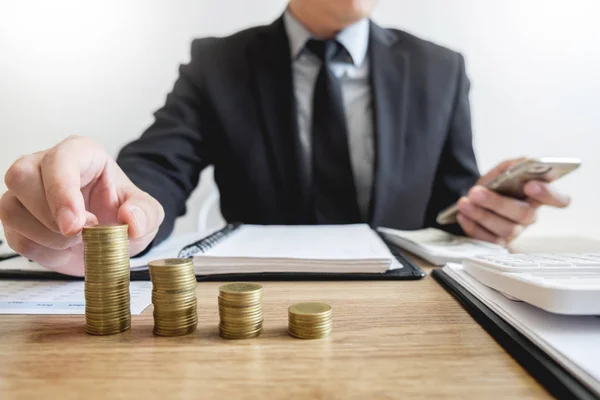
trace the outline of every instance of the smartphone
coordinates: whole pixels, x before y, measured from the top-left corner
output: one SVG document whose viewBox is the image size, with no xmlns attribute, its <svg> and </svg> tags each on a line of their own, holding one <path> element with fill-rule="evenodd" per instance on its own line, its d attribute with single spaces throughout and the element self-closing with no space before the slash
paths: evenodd
<svg viewBox="0 0 600 400">
<path fill-rule="evenodd" d="M 578 168 L 581 164 L 580 158 L 562 157 L 543 157 L 541 158 L 529 158 L 515 165 L 485 185 L 484 186 L 493 191 L 502 195 L 518 199 L 523 199 L 526 197 L 523 191 L 525 185 L 528 181 L 535 180 L 550 182 L 554 181 L 564 176 Z M 438 213 L 436 221 L 441 225 L 453 224 L 457 222 L 458 207 L 456 203 Z"/>
</svg>

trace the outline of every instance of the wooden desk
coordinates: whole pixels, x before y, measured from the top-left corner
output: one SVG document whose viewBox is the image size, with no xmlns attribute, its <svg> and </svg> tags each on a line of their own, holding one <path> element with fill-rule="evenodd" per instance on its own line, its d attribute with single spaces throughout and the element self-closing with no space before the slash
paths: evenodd
<svg viewBox="0 0 600 400">
<path fill-rule="evenodd" d="M 94 398 L 163 399 L 205 398 L 210 399 L 282 399 L 305 398 L 329 399 L 454 398 L 468 399 L 487 398 L 549 398 L 548 394 L 466 313 L 460 305 L 429 276 L 431 268 L 420 262 L 429 275 L 421 281 L 391 282 L 336 282 L 264 283 L 264 333 L 259 338 L 242 341 L 227 341 L 218 336 L 217 283 L 200 283 L 197 290 L 199 305 L 199 328 L 194 334 L 177 338 L 164 338 L 152 336 L 152 307 L 133 319 L 131 331 L 107 337 L 94 337 L 84 334 L 84 316 L 0 316 L 0 399 L 90 399 Z M 310 300 L 326 301 L 333 306 L 334 331 L 328 339 L 304 341 L 291 338 L 286 334 L 288 304 Z M 599 251 L 600 245 L 597 241 L 587 243 L 587 248 L 582 250 L 580 240 L 555 241 L 562 243 L 562 251 L 572 251 L 568 244 L 576 246 L 579 251 Z M 539 251 L 539 240 L 531 242 L 535 251 Z M 520 251 L 527 248 L 527 242 L 519 241 Z"/>
</svg>

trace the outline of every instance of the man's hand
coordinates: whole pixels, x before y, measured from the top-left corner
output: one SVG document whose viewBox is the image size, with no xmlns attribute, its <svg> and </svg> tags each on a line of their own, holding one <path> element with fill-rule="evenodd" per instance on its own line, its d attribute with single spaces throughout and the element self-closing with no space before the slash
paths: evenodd
<svg viewBox="0 0 600 400">
<path fill-rule="evenodd" d="M 91 140 L 80 136 L 67 139 L 51 149 L 23 157 L 15 162 L 6 173 L 5 182 L 8 190 L 0 200 L 0 217 L 9 246 L 22 255 L 58 272 L 80 276 L 84 274 L 81 230 L 86 224 L 105 223 L 124 223 L 129 225 L 130 254 L 134 255 L 145 249 L 155 236 L 164 217 L 162 206 L 151 196 L 137 188 L 102 148 Z"/>
<path fill-rule="evenodd" d="M 466 197 L 462 197 L 458 203 L 459 211 L 458 222 L 467 235 L 479 239 L 505 245 L 519 235 L 524 228 L 534 223 L 536 219 L 536 211 L 542 204 L 561 208 L 567 207 L 570 202 L 569 196 L 556 191 L 547 183 L 539 181 L 530 181 L 524 186 L 524 191 L 527 196 L 527 200 L 517 200 L 500 195 L 482 186 L 524 159 L 518 159 L 505 161 L 480 178 L 476 185 L 471 189 Z"/>
</svg>

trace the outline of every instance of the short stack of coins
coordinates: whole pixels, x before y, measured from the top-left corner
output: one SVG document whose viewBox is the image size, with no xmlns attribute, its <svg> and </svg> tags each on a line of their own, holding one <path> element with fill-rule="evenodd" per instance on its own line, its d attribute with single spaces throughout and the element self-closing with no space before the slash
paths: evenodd
<svg viewBox="0 0 600 400">
<path fill-rule="evenodd" d="M 220 320 L 219 329 L 220 336 L 226 339 L 246 339 L 256 337 L 262 332 L 263 322 L 262 300 L 263 292 L 261 285 L 253 283 L 232 283 L 221 286 L 218 299 Z"/>
<path fill-rule="evenodd" d="M 131 325 L 130 298 L 129 286 L 130 282 L 130 269 L 128 231 L 128 225 L 111 225 L 107 226 L 93 226 L 84 228 L 82 234 L 84 249 L 85 281 L 85 331 L 92 335 L 108 335 L 117 334 L 129 329 Z"/>
<path fill-rule="evenodd" d="M 152 294 L 152 301 L 154 308 L 154 334 L 158 336 L 180 336 L 192 333 L 196 330 L 198 323 L 196 289 L 197 283 L 192 259 L 171 258 L 169 259 L 156 260 L 149 263 L 149 270 L 153 287 Z"/>
<path fill-rule="evenodd" d="M 301 339 L 316 339 L 323 338 L 329 335 L 332 330 L 332 310 L 330 306 L 324 303 L 311 302 L 305 303 L 298 303 L 289 307 L 288 312 L 288 331 L 291 336 Z"/>
</svg>

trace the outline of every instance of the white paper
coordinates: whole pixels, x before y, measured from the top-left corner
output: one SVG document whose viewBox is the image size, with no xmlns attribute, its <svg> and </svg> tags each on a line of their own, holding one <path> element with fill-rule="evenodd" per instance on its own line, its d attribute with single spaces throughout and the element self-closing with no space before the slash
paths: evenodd
<svg viewBox="0 0 600 400">
<path fill-rule="evenodd" d="M 50 281 L 16 280 L 0 280 L 0 314 L 85 314 L 84 281 Z M 151 303 L 152 282 L 135 281 L 130 283 L 130 302 L 132 315 L 140 315 Z"/>
<path fill-rule="evenodd" d="M 0 262 L 0 271 L 29 271 L 48 272 L 52 271 L 48 269 L 35 262 L 30 261 L 26 258 L 20 256 L 6 260 Z"/>
<path fill-rule="evenodd" d="M 171 237 L 150 250 L 148 253 L 140 257 L 132 258 L 130 261 L 130 266 L 133 271 L 147 269 L 147 266 L 150 261 L 167 258 L 177 258 L 180 252 L 184 247 L 204 238 L 210 234 L 205 232 L 195 232 L 193 233 L 188 233 Z"/>
<path fill-rule="evenodd" d="M 1 227 L 1 223 L 0 226 L 0 257 L 10 255 L 15 253 L 8 245 L 6 241 L 3 237 Z"/>
<path fill-rule="evenodd" d="M 450 264 L 443 268 L 451 277 L 465 287 L 481 301 L 545 351 L 553 358 L 589 386 L 596 394 L 600 395 L 600 318 L 592 316 L 570 316 L 553 314 L 523 302 L 510 300 L 499 292 L 480 283 L 465 271 L 460 264 Z"/>
<path fill-rule="evenodd" d="M 389 250 L 378 236 L 367 225 L 359 224 L 357 225 L 320 226 L 262 226 L 246 225 L 241 227 L 222 242 L 200 256 L 263 258 L 318 260 L 384 260 L 389 261 L 391 257 Z"/>
<path fill-rule="evenodd" d="M 203 253 L 196 254 L 193 261 L 198 274 L 276 272 L 296 272 L 317 273 L 321 272 L 340 273 L 383 273 L 392 269 L 402 268 L 401 264 L 397 262 L 381 238 L 365 223 L 352 225 L 282 226 L 244 225 L 233 232 L 225 239 Z"/>
</svg>

